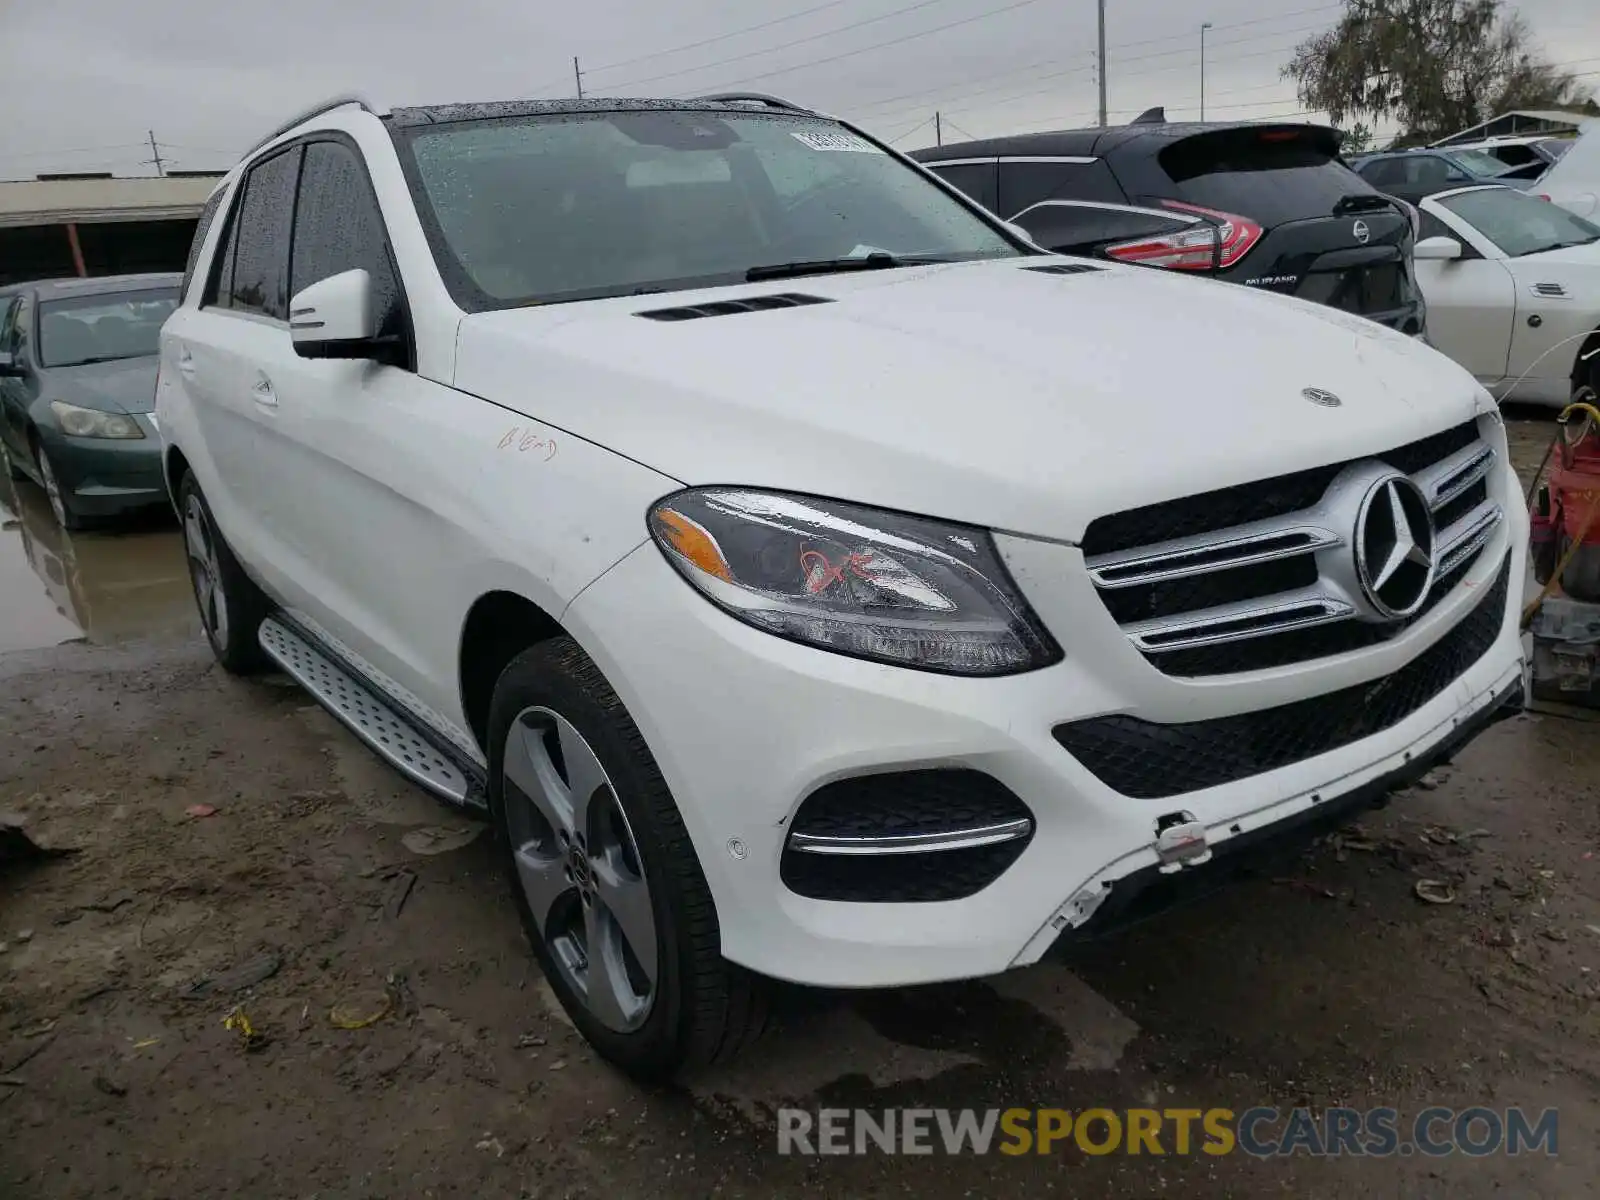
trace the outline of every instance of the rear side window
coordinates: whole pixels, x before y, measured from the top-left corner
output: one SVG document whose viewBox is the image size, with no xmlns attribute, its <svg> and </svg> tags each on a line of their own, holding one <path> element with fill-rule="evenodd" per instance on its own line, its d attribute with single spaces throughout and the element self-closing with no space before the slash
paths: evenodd
<svg viewBox="0 0 1600 1200">
<path fill-rule="evenodd" d="M 998 208 L 997 165 L 993 162 L 949 165 L 928 164 L 938 175 L 987 209 L 995 212 Z"/>
<path fill-rule="evenodd" d="M 187 296 L 197 264 L 200 252 L 226 191 L 226 187 L 219 187 L 206 202 L 200 215 L 188 255 L 180 290 L 180 297 Z"/>
<path fill-rule="evenodd" d="M 16 360 L 20 361 L 26 352 L 32 311 L 32 302 L 26 294 L 15 298 L 4 327 L 0 334 L 0 348 L 12 354 Z"/>
<path fill-rule="evenodd" d="M 1187 226 L 1188 222 L 1152 213 L 1100 205 L 1056 202 L 1041 204 L 1020 217 L 1018 223 L 1024 226 L 1039 244 L 1050 250 L 1069 253 L 1086 253 L 1106 245 L 1173 233 Z"/>
<path fill-rule="evenodd" d="M 236 309 L 287 321 L 288 275 L 290 235 L 301 150 L 297 147 L 253 166 L 244 182 L 244 193 L 235 218 L 236 250 L 233 259 L 229 306 Z"/>
<path fill-rule="evenodd" d="M 352 149 L 339 142 L 315 142 L 306 147 L 295 217 L 290 282 L 290 296 L 320 281 L 352 269 L 365 269 L 372 280 L 379 335 L 405 335 L 404 309 L 381 215 L 362 161 Z"/>
<path fill-rule="evenodd" d="M 1398 159 L 1384 159 L 1365 163 L 1359 170 L 1359 174 L 1370 183 L 1379 186 L 1405 182 L 1405 171 L 1403 161 Z"/>
<path fill-rule="evenodd" d="M 1000 211 L 1009 218 L 1042 201 L 1056 199 L 1084 200 L 1119 203 L 1127 200 L 1108 166 L 1102 159 L 1086 163 L 1037 161 L 1002 161 L 1000 168 Z"/>
<path fill-rule="evenodd" d="M 1173 185 L 1173 197 L 1202 207 L 1246 216 L 1269 228 L 1289 221 L 1331 216 L 1338 201 L 1346 196 L 1371 194 L 1371 186 L 1337 158 L 1337 138 L 1333 131 L 1314 128 L 1248 127 L 1203 133 L 1174 142 L 1161 151 L 1157 161 Z"/>
</svg>

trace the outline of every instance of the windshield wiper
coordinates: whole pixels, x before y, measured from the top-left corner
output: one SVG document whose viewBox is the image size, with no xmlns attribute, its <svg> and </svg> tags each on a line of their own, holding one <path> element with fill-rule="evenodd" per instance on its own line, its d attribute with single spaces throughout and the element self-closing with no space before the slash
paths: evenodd
<svg viewBox="0 0 1600 1200">
<path fill-rule="evenodd" d="M 56 364 L 60 366 L 73 366 L 101 364 L 135 358 L 154 356 L 158 351 L 151 351 L 149 355 L 139 354 L 129 355 L 125 354 L 96 356 L 73 361 L 66 364 Z"/>
<path fill-rule="evenodd" d="M 927 259 L 911 259 L 899 257 L 885 252 L 876 251 L 866 255 L 793 262 L 752 267 L 745 274 L 745 280 L 749 282 L 842 272 L 894 268 L 927 261 Z"/>
</svg>

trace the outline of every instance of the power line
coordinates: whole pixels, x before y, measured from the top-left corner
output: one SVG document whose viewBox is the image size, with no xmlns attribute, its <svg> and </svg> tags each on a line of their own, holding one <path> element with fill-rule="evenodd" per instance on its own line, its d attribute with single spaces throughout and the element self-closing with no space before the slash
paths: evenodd
<svg viewBox="0 0 1600 1200">
<path fill-rule="evenodd" d="M 913 100 L 931 97 L 942 97 L 948 94 L 943 88 L 933 88 L 879 99 L 856 107 L 856 111 L 875 109 L 904 100 Z M 991 79 L 1012 79 L 1019 74 L 1037 67 L 1053 65 L 1062 61 L 1058 55 L 1050 58 L 1036 61 L 1008 71 L 982 76 L 966 81 L 970 83 L 981 83 Z M 1322 28 L 1321 24 L 1300 28 L 1270 31 L 1247 38 L 1221 43 L 1212 43 L 1212 47 L 1240 44 L 1266 37 L 1287 36 Z M 1310 9 L 1269 18 L 1257 18 L 1251 21 L 1215 25 L 1214 29 L 1228 29 L 1257 24 L 1269 20 L 1280 20 L 1318 10 Z M 1117 50 L 1171 40 L 1167 37 L 1110 45 L 1107 50 Z M 1061 70 L 1039 78 L 1050 78 L 1068 74 L 1076 74 L 1087 69 L 1074 67 Z M 1165 55 L 1113 59 L 1111 65 L 1141 61 L 1150 57 L 1161 57 Z M 1132 76 L 1119 76 L 1119 80 L 1141 78 L 1145 73 Z M 1231 61 L 1227 57 L 1211 60 L 1215 62 Z M 1184 38 L 1192 38 L 1193 34 L 1178 35 Z M 989 88 L 985 91 L 1000 90 L 996 88 Z"/>
<path fill-rule="evenodd" d="M 606 71 L 715 44 L 792 21 L 827 10 L 839 7 L 852 0 L 828 0 L 828 2 L 722 34 L 692 42 L 591 68 L 591 73 Z"/>
<path fill-rule="evenodd" d="M 824 57 L 708 86 L 712 90 L 735 87 L 819 65 L 840 61 L 847 58 L 926 37 L 952 29 L 962 27 L 1038 3 L 1040 0 L 1013 0 L 1012 3 L 986 10 L 972 16 L 882 42 Z"/>
<path fill-rule="evenodd" d="M 888 12 L 774 46 L 749 51 L 732 57 L 613 85 L 617 87 L 633 87 L 695 73 L 715 67 L 742 61 L 832 37 L 838 34 L 886 20 L 938 4 L 948 0 L 916 0 L 916 2 Z M 1027 0 L 1030 4 L 1036 0 Z"/>
</svg>

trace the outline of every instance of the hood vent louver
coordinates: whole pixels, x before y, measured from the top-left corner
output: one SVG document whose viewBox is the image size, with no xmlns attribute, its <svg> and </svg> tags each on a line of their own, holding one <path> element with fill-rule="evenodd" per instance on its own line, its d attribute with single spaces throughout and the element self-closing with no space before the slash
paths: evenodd
<svg viewBox="0 0 1600 1200">
<path fill-rule="evenodd" d="M 1103 269 L 1093 265 L 1078 263 L 1061 263 L 1026 267 L 1022 269 L 1039 273 L 1055 275 L 1072 275 L 1097 272 Z"/>
<path fill-rule="evenodd" d="M 689 306 L 675 307 L 637 312 L 636 316 L 658 321 L 674 322 L 760 311 L 798 307 L 833 302 L 828 298 L 796 293 L 776 293 Z"/>
<path fill-rule="evenodd" d="M 1564 297 L 1568 294 L 1562 284 L 1553 282 L 1534 283 L 1530 289 L 1535 296 L 1545 298 L 1555 298 Z"/>
</svg>

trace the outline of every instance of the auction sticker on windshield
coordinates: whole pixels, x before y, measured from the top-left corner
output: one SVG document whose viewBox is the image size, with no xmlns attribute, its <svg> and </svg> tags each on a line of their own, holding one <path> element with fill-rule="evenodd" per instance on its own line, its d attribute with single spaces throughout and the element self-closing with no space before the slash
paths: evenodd
<svg viewBox="0 0 1600 1200">
<path fill-rule="evenodd" d="M 824 151 L 879 153 L 879 149 L 865 140 L 845 132 L 808 130 L 791 132 L 793 137 L 814 150 Z"/>
</svg>

